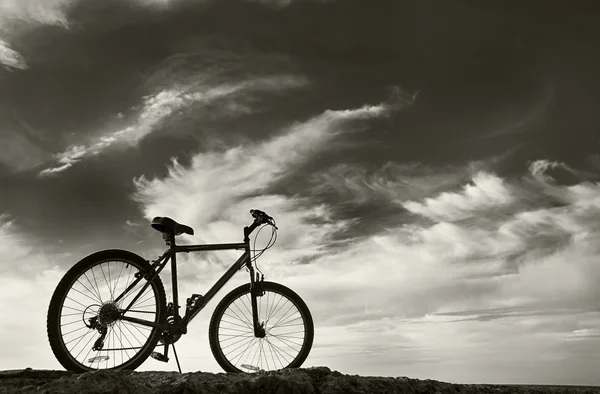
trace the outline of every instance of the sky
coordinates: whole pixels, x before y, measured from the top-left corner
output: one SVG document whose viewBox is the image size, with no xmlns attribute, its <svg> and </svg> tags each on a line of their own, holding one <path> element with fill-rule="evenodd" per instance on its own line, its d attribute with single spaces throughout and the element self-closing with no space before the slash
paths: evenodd
<svg viewBox="0 0 600 394">
<path fill-rule="evenodd" d="M 249 209 L 262 209 L 278 220 L 278 242 L 257 261 L 266 278 L 294 289 L 309 305 L 315 324 L 314 346 L 303 367 L 324 366 L 348 374 L 410 377 L 460 383 L 553 384 L 600 385 L 600 137 L 600 31 L 590 2 L 503 1 L 381 0 L 369 3 L 347 0 L 0 0 L 0 231 L 1 343 L 0 369 L 62 369 L 49 348 L 45 324 L 49 299 L 63 274 L 80 259 L 97 250 L 122 247 L 152 260 L 166 248 L 159 234 L 148 225 L 154 216 L 169 216 L 194 228 L 195 236 L 181 235 L 180 243 L 241 242 L 243 227 L 251 222 Z M 208 323 L 219 298 L 248 279 L 241 271 L 202 312 L 177 344 L 183 371 L 221 372 L 208 346 Z M 183 256 L 179 260 L 180 298 L 206 291 L 237 257 L 236 251 Z M 176 370 L 176 364 L 148 360 L 138 370 Z M 256 245 L 267 245 L 267 231 L 261 232 Z"/>
</svg>

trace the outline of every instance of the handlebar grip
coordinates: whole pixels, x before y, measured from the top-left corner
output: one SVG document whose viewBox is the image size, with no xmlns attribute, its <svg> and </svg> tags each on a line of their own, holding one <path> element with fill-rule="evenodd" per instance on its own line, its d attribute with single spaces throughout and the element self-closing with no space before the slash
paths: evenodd
<svg viewBox="0 0 600 394">
<path fill-rule="evenodd" d="M 260 218 L 272 219 L 269 215 L 262 211 L 254 209 L 252 209 L 251 208 L 250 213 L 253 217 L 257 219 Z"/>
</svg>

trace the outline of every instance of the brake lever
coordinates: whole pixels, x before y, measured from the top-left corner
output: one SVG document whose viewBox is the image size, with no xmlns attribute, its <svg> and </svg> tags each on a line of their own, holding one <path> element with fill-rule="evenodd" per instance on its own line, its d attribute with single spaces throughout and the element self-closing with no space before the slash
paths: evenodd
<svg viewBox="0 0 600 394">
<path fill-rule="evenodd" d="M 278 229 L 278 227 L 272 222 L 272 218 L 268 218 L 270 219 L 267 219 L 266 223 L 270 225 L 276 229 L 277 231 Z"/>
</svg>

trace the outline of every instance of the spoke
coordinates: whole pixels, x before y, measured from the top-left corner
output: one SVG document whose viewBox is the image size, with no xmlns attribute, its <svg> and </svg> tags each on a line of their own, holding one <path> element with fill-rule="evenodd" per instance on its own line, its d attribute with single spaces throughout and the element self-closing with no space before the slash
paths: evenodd
<svg viewBox="0 0 600 394">
<path fill-rule="evenodd" d="M 132 332 L 129 328 L 125 323 L 125 321 L 123 325 L 124 327 L 135 339 L 140 345 L 140 346 L 144 346 L 143 345 L 136 336 Z M 134 326 L 133 326 L 134 328 L 136 327 Z"/>
<path fill-rule="evenodd" d="M 233 361 L 237 358 L 239 357 L 238 361 L 240 361 L 246 352 L 252 347 L 255 342 L 256 338 L 252 338 L 249 343 L 247 347 L 244 350 L 244 351 L 239 354 L 240 355 L 235 357 L 231 360 Z"/>
<path fill-rule="evenodd" d="M 149 301 L 155 298 L 155 296 L 153 292 L 152 294 L 148 295 L 150 296 L 140 301 L 139 299 L 136 303 L 136 304 L 132 305 L 132 307 L 137 306 L 135 307 L 139 307 L 142 305 L 138 305 L 137 303 L 142 304 L 145 302 Z M 141 296 L 140 298 L 142 298 Z M 149 288 L 150 290 L 150 287 Z"/>
<path fill-rule="evenodd" d="M 125 264 L 122 264 L 121 269 L 118 276 L 117 277 L 117 281 L 116 279 L 115 285 L 113 289 L 113 294 L 116 293 L 116 289 L 117 289 L 120 277 L 123 270 L 125 266 Z"/>
<path fill-rule="evenodd" d="M 255 365 L 255 359 L 257 355 L 257 353 L 255 352 L 253 357 L 252 358 L 251 365 Z M 259 342 L 261 341 L 257 340 L 257 349 L 261 348 L 260 347 Z"/>
<path fill-rule="evenodd" d="M 137 308 L 144 308 L 153 306 L 157 306 L 156 305 L 154 302 L 153 304 L 143 305 L 136 305 Z M 150 312 L 148 313 L 153 313 L 155 312 L 147 311 L 139 311 L 145 313 Z M 131 311 L 130 309 L 129 311 Z"/>
<path fill-rule="evenodd" d="M 130 269 L 129 268 L 129 273 L 128 278 L 126 282 L 125 289 L 127 289 L 129 287 L 130 283 L 131 276 L 133 271 Z M 130 267 L 132 267 L 131 265 Z"/>
<path fill-rule="evenodd" d="M 107 327 L 107 347 L 110 349 L 110 338 L 111 340 L 110 333 L 108 331 L 111 329 Z M 106 368 L 108 368 L 108 362 L 110 358 L 111 357 L 107 356 L 106 363 Z M 109 270 L 109 274 L 110 276 L 110 272 Z M 98 364 L 99 366 L 99 363 Z"/>
<path fill-rule="evenodd" d="M 292 361 L 295 357 L 292 356 L 288 353 L 280 348 L 276 345 L 271 343 L 274 348 L 278 349 L 282 352 L 286 354 L 290 357 L 292 358 Z M 283 355 L 282 356 L 283 358 Z"/>
<path fill-rule="evenodd" d="M 284 339 L 274 335 L 275 338 L 286 344 L 295 351 L 297 351 L 299 352 L 302 347 L 302 344 L 299 344 L 289 340 L 290 339 Z M 301 348 L 297 350 L 292 346 L 288 344 L 291 343 Z"/>
<path fill-rule="evenodd" d="M 226 321 L 227 320 L 221 320 L 222 323 L 227 323 L 238 327 L 245 328 L 251 328 L 246 325 L 242 325 Z"/>
<path fill-rule="evenodd" d="M 126 322 L 129 324 L 135 329 L 143 336 L 145 336 L 145 334 L 141 331 L 141 327 L 135 324 L 137 323 L 130 322 Z M 143 327 L 145 329 L 149 331 L 153 331 L 152 330 L 151 328 Z"/>
<path fill-rule="evenodd" d="M 84 313 L 84 310 L 76 309 L 75 308 L 63 305 L 63 308 L 69 309 L 79 312 Z"/>
<path fill-rule="evenodd" d="M 101 264 L 99 266 L 106 283 L 107 283 L 108 290 L 109 292 L 111 301 L 113 298 L 114 300 L 113 296 L 112 292 L 111 294 L 110 284 L 109 284 Z"/>
<path fill-rule="evenodd" d="M 226 354 L 223 354 L 226 356 L 230 354 L 240 348 L 244 346 L 244 344 L 240 345 L 232 350 Z M 251 343 L 255 338 L 253 337 L 251 337 L 245 340 L 248 341 L 248 339 Z"/>
<path fill-rule="evenodd" d="M 269 299 L 270 291 L 267 291 L 266 293 L 267 297 L 266 304 L 266 310 L 265 321 L 268 320 L 269 314 L 268 316 L 269 308 Z"/>
<path fill-rule="evenodd" d="M 266 354 L 264 350 L 264 340 L 262 340 L 261 342 L 260 340 L 261 347 L 261 351 L 264 356 L 265 362 L 266 362 L 267 370 L 271 369 L 269 368 L 268 359 Z"/>
<path fill-rule="evenodd" d="M 154 329 L 152 328 L 138 323 L 127 321 L 122 321 L 126 324 L 131 324 L 132 327 L 135 327 L 140 333 L 142 332 L 138 330 L 141 330 L 151 331 Z"/>
<path fill-rule="evenodd" d="M 65 343 L 64 342 L 65 347 L 70 343 L 78 339 L 81 341 L 81 339 L 90 333 L 92 333 L 95 331 L 88 331 L 82 335 L 71 340 Z M 77 342 L 72 349 L 76 346 L 80 342 Z M 70 350 L 69 351 L 70 353 Z"/>
<path fill-rule="evenodd" d="M 246 328 L 253 329 L 251 323 L 246 320 L 243 319 L 236 315 L 237 316 L 233 316 L 226 313 L 224 313 L 223 316 L 226 316 L 230 318 L 234 319 L 237 317 L 241 323 L 242 322 L 244 324 L 243 328 Z M 226 320 L 221 320 L 222 322 Z M 234 311 L 231 312 L 235 313 Z M 233 324 L 232 322 L 231 324 Z"/>
<path fill-rule="evenodd" d="M 273 361 L 274 366 L 276 364 L 275 360 L 274 356 L 273 358 L 274 353 L 283 368 L 284 365 L 279 358 L 279 357 L 272 345 L 267 337 L 265 337 L 267 344 L 270 348 L 271 350 L 271 354 Z"/>
<path fill-rule="evenodd" d="M 247 341 L 248 339 L 252 339 L 253 336 L 251 335 L 247 335 L 249 336 L 241 336 L 239 337 L 243 338 L 235 342 L 233 342 L 224 347 L 221 347 L 222 352 L 223 351 L 228 348 L 244 341 Z M 232 339 L 234 338 L 229 338 Z"/>
<path fill-rule="evenodd" d="M 90 285 L 95 291 L 93 292 L 97 295 L 101 302 L 102 304 L 102 299 L 98 288 L 94 289 L 94 286 L 87 275 L 88 274 L 84 272 L 83 276 L 85 276 L 85 277 L 90 284 Z M 93 274 L 93 267 L 91 270 Z"/>
<path fill-rule="evenodd" d="M 271 335 L 278 336 L 288 336 L 292 334 L 300 333 L 304 333 L 305 331 L 303 330 L 301 331 L 296 331 L 283 334 L 273 334 Z"/>
<path fill-rule="evenodd" d="M 292 302 L 292 304 L 288 310 L 284 313 L 282 317 L 278 319 L 276 323 L 275 324 L 274 323 L 272 327 L 276 327 L 279 322 L 285 317 L 287 316 L 287 314 L 291 308 L 293 308 L 295 306 Z"/>
<path fill-rule="evenodd" d="M 252 328 L 253 330 L 253 324 L 252 326 L 251 322 L 246 319 L 241 318 L 234 310 L 231 310 L 231 314 L 232 313 L 242 322 L 247 325 L 248 328 Z M 233 316 L 227 315 L 228 316 L 234 318 Z M 241 310 L 240 311 L 241 313 Z M 225 313 L 224 314 L 225 316 Z"/>
<path fill-rule="evenodd" d="M 250 309 L 248 306 L 248 305 L 252 305 L 251 299 L 249 293 L 246 293 L 245 295 L 249 302 L 247 304 L 243 302 L 242 303 L 242 304 L 248 312 L 251 317 L 252 315 L 251 307 Z M 235 301 L 240 300 L 241 302 L 241 298 L 239 298 Z"/>
<path fill-rule="evenodd" d="M 304 338 L 304 336 L 300 337 L 292 336 L 290 336 L 286 334 L 270 334 L 271 336 L 278 337 L 285 337 L 289 339 L 289 338 L 294 339 L 298 339 L 303 340 Z"/>
<path fill-rule="evenodd" d="M 121 333 L 121 337 L 122 337 L 123 333 L 121 322 L 119 322 L 119 329 Z M 130 347 L 133 347 L 133 344 L 129 340 L 127 336 L 125 338 L 127 341 Z M 128 357 L 130 357 L 126 349 L 125 351 L 126 353 Z M 122 340 L 121 341 L 122 343 Z"/>
<path fill-rule="evenodd" d="M 255 335 L 251 333 L 247 333 L 246 335 L 224 335 L 220 334 L 219 337 L 226 336 L 230 337 L 228 338 L 224 339 L 220 342 L 222 343 L 239 338 L 249 337 L 253 337 Z"/>
<path fill-rule="evenodd" d="M 246 330 L 239 330 L 232 328 L 222 327 L 218 327 L 221 329 L 231 331 L 246 333 L 248 333 L 248 331 Z"/>
<path fill-rule="evenodd" d="M 269 323 L 268 322 L 274 314 L 277 307 L 283 298 L 283 295 L 279 294 L 280 296 L 280 298 L 278 302 L 270 310 L 270 312 L 265 324 Z"/>
<path fill-rule="evenodd" d="M 238 334 L 227 334 L 219 333 L 219 337 L 220 337 L 240 337 L 244 335 Z M 255 334 L 246 332 L 245 333 L 249 335 L 251 334 L 252 336 Z M 228 338 L 230 339 L 232 338 Z M 227 338 L 226 340 L 228 340 Z"/>
<path fill-rule="evenodd" d="M 61 324 L 61 328 L 62 327 L 66 326 L 77 323 L 81 323 L 81 320 L 78 319 L 71 322 L 67 323 L 65 323 Z"/>
<path fill-rule="evenodd" d="M 83 329 L 88 329 L 88 330 L 90 329 L 86 326 L 82 327 L 81 327 L 68 332 L 63 334 L 65 336 L 77 331 L 79 331 Z"/>
<path fill-rule="evenodd" d="M 270 347 L 271 347 L 272 351 L 272 356 L 274 353 L 280 363 L 283 368 L 285 366 L 283 362 L 282 363 L 280 357 L 279 359 L 279 354 L 276 350 L 273 344 L 272 345 L 268 338 L 265 337 L 266 340 Z M 287 360 L 282 356 L 286 362 L 287 364 Z"/>
<path fill-rule="evenodd" d="M 271 318 L 275 318 L 274 317 L 279 311 L 283 309 L 285 305 L 290 301 L 286 298 L 286 301 L 275 311 L 273 313 L 270 319 L 269 320 L 270 322 Z M 294 305 L 293 303 L 292 305 Z"/>
<path fill-rule="evenodd" d="M 241 298 L 237 298 L 233 303 L 243 315 L 245 315 L 243 311 L 241 309 L 237 304 L 237 301 L 241 301 L 240 302 L 248 313 L 248 314 L 251 318 L 247 321 L 250 322 L 252 321 L 252 312 L 251 310 L 246 303 L 241 300 Z M 249 298 L 249 303 L 251 306 L 251 301 Z M 251 325 L 253 324 L 251 323 L 250 323 Z"/>
<path fill-rule="evenodd" d="M 290 323 L 299 319 L 301 319 L 303 318 L 299 310 L 296 310 L 285 319 L 277 324 L 272 326 L 272 328 L 276 327 L 290 326 L 297 325 L 299 324 L 283 324 L 286 323 Z M 299 315 L 299 316 L 295 318 L 290 320 L 290 317 L 294 316 L 297 312 Z M 304 325 L 303 323 L 299 325 Z"/>
<path fill-rule="evenodd" d="M 97 288 L 100 299 L 102 299 L 102 298 L 100 294 L 100 289 L 97 283 L 96 276 L 95 278 L 94 268 L 96 267 L 92 267 L 90 270 L 92 273 L 92 275 L 94 279 L 94 283 L 96 284 L 96 288 Z"/>
<path fill-rule="evenodd" d="M 79 291 L 73 287 L 72 289 L 77 291 L 81 293 L 80 294 L 84 295 L 88 297 L 94 301 L 98 301 L 101 303 L 102 303 L 101 299 L 97 297 L 99 296 L 90 290 L 81 282 L 80 281 L 78 277 L 77 282 L 81 284 L 81 286 L 91 293 L 97 298 L 95 299 Z"/>
<path fill-rule="evenodd" d="M 75 357 L 77 359 L 81 353 L 89 344 L 92 339 L 94 339 L 94 336 L 91 336 L 91 337 L 86 344 L 87 345 L 84 345 L 80 351 Z M 88 353 L 89 355 L 89 352 Z M 87 356 L 86 357 L 87 359 Z"/>
<path fill-rule="evenodd" d="M 110 260 L 108 263 L 108 274 L 109 282 L 108 286 L 109 288 L 109 292 L 111 295 L 111 300 L 114 300 L 114 294 L 110 285 L 111 281 L 112 283 L 110 272 Z"/>
<path fill-rule="evenodd" d="M 61 316 L 61 318 L 65 317 L 74 316 L 79 316 L 82 314 L 80 313 L 72 313 L 68 314 L 61 314 L 60 318 Z"/>
<path fill-rule="evenodd" d="M 297 346 L 301 346 L 300 347 L 302 350 L 302 345 L 301 343 L 297 343 L 293 341 L 291 341 L 287 338 L 281 338 L 277 335 L 271 335 L 274 337 L 278 339 L 282 342 L 287 343 L 287 342 L 292 343 Z"/>
<path fill-rule="evenodd" d="M 71 298 L 67 296 L 66 295 L 66 299 L 68 299 L 76 303 L 77 304 L 78 304 L 87 309 L 89 307 L 85 305 L 84 305 L 79 302 L 74 300 Z"/>
</svg>

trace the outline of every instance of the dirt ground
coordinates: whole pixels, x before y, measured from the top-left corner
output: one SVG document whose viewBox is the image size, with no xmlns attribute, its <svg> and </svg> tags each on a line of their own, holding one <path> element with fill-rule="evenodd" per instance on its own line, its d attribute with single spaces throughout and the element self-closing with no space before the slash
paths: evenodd
<svg viewBox="0 0 600 394">
<path fill-rule="evenodd" d="M 63 371 L 25 369 L 21 370 L 0 371 L 0 393 L 135 393 L 145 394 L 158 393 L 205 393 L 310 394 L 338 394 L 361 393 L 365 394 L 386 393 L 433 393 L 437 394 L 456 393 L 492 393 L 496 394 L 513 393 L 523 394 L 530 393 L 600 393 L 600 387 L 479 385 L 454 384 L 430 380 L 384 377 L 365 377 L 354 375 L 345 375 L 325 367 L 316 367 L 254 374 L 237 374 L 192 372 L 181 374 L 173 372 L 98 371 L 80 374 Z"/>
</svg>

